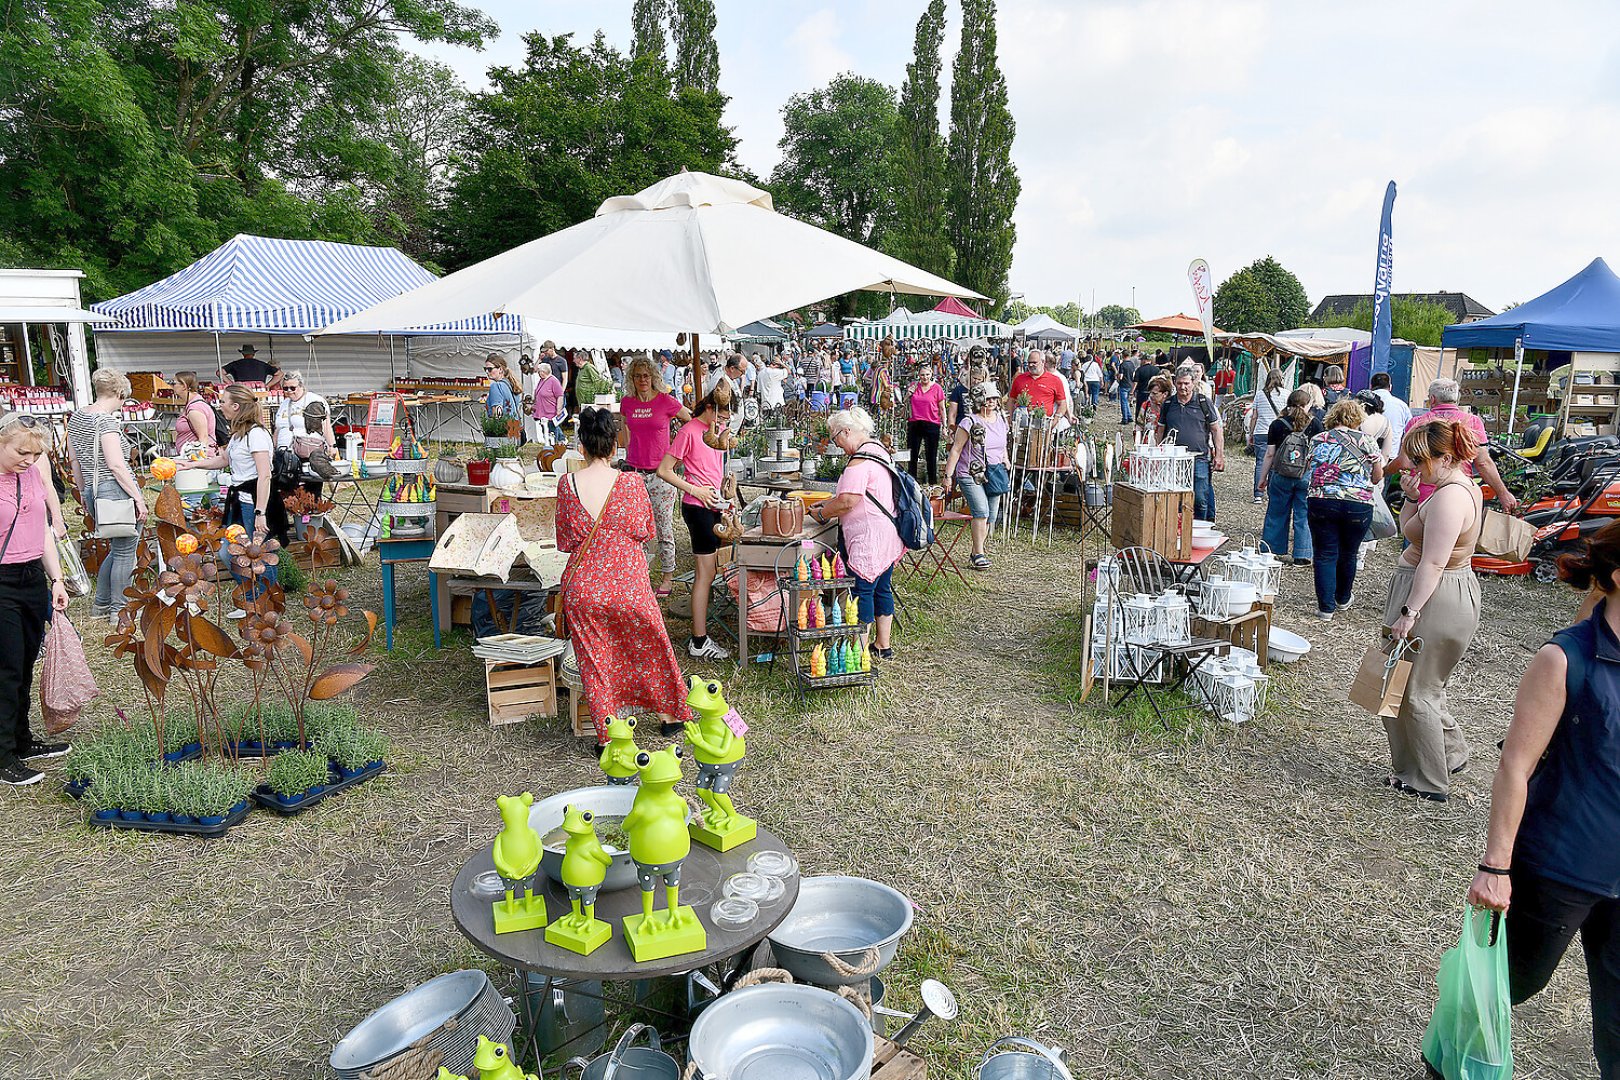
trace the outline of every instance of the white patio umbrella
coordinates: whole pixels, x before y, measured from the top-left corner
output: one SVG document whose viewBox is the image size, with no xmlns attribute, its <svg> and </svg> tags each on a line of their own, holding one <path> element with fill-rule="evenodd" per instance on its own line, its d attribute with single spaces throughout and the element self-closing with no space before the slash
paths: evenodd
<svg viewBox="0 0 1620 1080">
<path fill-rule="evenodd" d="M 849 291 L 863 290 L 982 299 L 980 294 L 814 226 L 773 211 L 770 194 L 741 181 L 685 171 L 633 195 L 608 198 L 590 220 L 530 242 L 322 328 L 320 334 L 349 334 L 410 328 L 492 313 L 517 315 L 530 320 L 629 330 L 727 334 L 750 322 Z"/>
</svg>

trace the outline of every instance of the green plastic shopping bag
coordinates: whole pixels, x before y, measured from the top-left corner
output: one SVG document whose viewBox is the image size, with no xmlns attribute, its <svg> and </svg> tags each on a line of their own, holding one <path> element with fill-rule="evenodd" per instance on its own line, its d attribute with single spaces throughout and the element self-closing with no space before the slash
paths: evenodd
<svg viewBox="0 0 1620 1080">
<path fill-rule="evenodd" d="M 1448 1080 L 1510 1080 L 1513 1074 L 1510 1031 L 1511 1003 L 1508 978 L 1506 928 L 1500 913 L 1478 914 L 1471 905 L 1466 908 L 1460 941 L 1443 955 L 1437 976 L 1438 1000 L 1422 1041 L 1422 1053 L 1432 1075 Z"/>
</svg>

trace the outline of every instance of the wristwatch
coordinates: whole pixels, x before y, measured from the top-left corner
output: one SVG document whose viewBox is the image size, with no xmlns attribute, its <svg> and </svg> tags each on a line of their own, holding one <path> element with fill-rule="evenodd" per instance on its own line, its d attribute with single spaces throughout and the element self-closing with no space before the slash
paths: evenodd
<svg viewBox="0 0 1620 1080">
<path fill-rule="evenodd" d="M 1406 617 L 1417 618 L 1418 612 L 1411 609 L 1405 605 L 1402 605 L 1400 609 L 1400 613 L 1402 617 Z"/>
</svg>

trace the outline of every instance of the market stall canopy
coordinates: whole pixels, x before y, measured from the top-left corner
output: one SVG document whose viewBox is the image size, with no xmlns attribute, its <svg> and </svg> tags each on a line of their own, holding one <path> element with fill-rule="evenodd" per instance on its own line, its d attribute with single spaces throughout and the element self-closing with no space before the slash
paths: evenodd
<svg viewBox="0 0 1620 1080">
<path fill-rule="evenodd" d="M 1077 340 L 1081 333 L 1076 329 L 1067 327 L 1043 313 L 1037 312 L 1014 327 L 1014 331 L 1022 331 L 1026 338 L 1042 340 Z"/>
<path fill-rule="evenodd" d="M 41 324 L 116 324 L 119 320 L 115 317 L 80 308 L 43 305 L 0 306 L 0 324 L 12 323 Z"/>
<path fill-rule="evenodd" d="M 1303 336 L 1299 337 L 1265 334 L 1222 333 L 1216 335 L 1220 343 L 1232 345 L 1258 356 L 1278 354 L 1309 359 L 1324 359 L 1332 357 L 1347 356 L 1352 349 L 1365 344 L 1346 340 Z"/>
<path fill-rule="evenodd" d="M 633 195 L 606 199 L 592 219 L 529 242 L 323 329 L 322 333 L 354 333 L 430 321 L 443 322 L 492 313 L 613 328 L 725 335 L 754 320 L 854 290 L 981 298 L 980 294 L 809 224 L 774 211 L 770 194 L 743 182 L 696 172 L 682 172 Z"/>
<path fill-rule="evenodd" d="M 772 342 L 780 342 L 788 339 L 788 334 L 774 321 L 766 319 L 753 322 L 739 328 L 730 338 L 735 341 Z"/>
<path fill-rule="evenodd" d="M 1181 313 L 1128 326 L 1124 329 L 1145 332 L 1160 332 L 1203 339 L 1204 333 L 1201 321 L 1196 317 Z M 1216 327 L 1213 332 L 1217 334 L 1223 333 Z"/>
<path fill-rule="evenodd" d="M 964 317 L 943 314 L 936 311 L 916 313 L 899 306 L 882 320 L 854 324 L 848 328 L 847 335 L 853 339 L 874 340 L 891 337 L 897 340 L 946 340 L 957 341 L 968 338 L 1006 338 L 1012 335 L 1013 328 L 1005 323 L 977 317 Z"/>
<path fill-rule="evenodd" d="M 954 297 L 945 297 L 933 310 L 936 314 L 951 315 L 967 318 L 983 318 L 978 313 Z"/>
<path fill-rule="evenodd" d="M 809 331 L 806 336 L 812 338 L 840 338 L 844 336 L 844 328 L 835 323 L 820 323 Z"/>
<path fill-rule="evenodd" d="M 221 333 L 307 334 L 435 281 L 433 274 L 394 248 L 358 246 L 321 241 L 287 240 L 240 234 L 176 274 L 122 296 L 90 306 L 93 312 L 115 317 L 121 322 L 98 332 L 119 333 L 205 331 Z M 517 319 L 497 319 L 486 311 L 452 319 L 416 319 L 372 326 L 376 332 L 423 334 L 521 332 Z"/>
<path fill-rule="evenodd" d="M 1620 280 L 1600 256 L 1571 278 L 1542 295 L 1492 317 L 1470 323 L 1447 326 L 1442 333 L 1443 348 L 1513 348 L 1519 338 L 1527 350 L 1620 352 Z"/>
</svg>

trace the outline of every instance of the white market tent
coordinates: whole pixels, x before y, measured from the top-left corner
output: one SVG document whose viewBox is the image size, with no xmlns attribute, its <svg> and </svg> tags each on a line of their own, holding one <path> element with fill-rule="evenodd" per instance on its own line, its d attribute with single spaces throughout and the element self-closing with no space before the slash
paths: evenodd
<svg viewBox="0 0 1620 1080">
<path fill-rule="evenodd" d="M 701 173 L 682 172 L 632 195 L 605 199 L 593 218 L 520 246 L 323 328 L 321 335 L 368 332 L 496 314 L 521 316 L 527 323 L 565 321 L 582 325 L 698 335 L 726 335 L 751 322 L 850 291 L 863 290 L 982 299 L 979 294 L 812 225 L 775 212 L 770 194 L 743 182 Z"/>
<path fill-rule="evenodd" d="M 1081 336 L 1079 331 L 1061 324 L 1044 313 L 1037 312 L 1012 328 L 1016 332 L 1022 332 L 1027 339 L 1042 340 L 1076 341 Z"/>
<path fill-rule="evenodd" d="M 984 318 L 956 316 L 935 311 L 915 313 L 899 306 L 884 319 L 851 325 L 845 330 L 848 338 L 860 340 L 878 340 L 890 336 L 897 340 L 953 340 L 1010 337 L 1014 329 L 1007 324 Z"/>
</svg>

